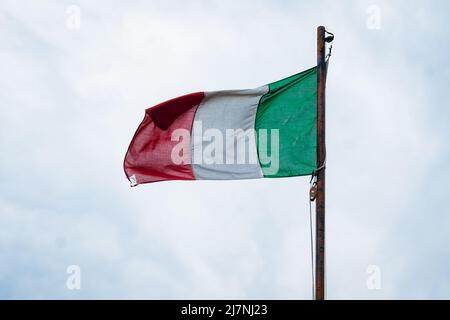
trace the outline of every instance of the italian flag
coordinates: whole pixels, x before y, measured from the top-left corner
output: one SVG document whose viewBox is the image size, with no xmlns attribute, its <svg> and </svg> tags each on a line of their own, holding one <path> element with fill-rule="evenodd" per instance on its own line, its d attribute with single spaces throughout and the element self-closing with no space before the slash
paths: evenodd
<svg viewBox="0 0 450 320">
<path fill-rule="evenodd" d="M 172 99 L 145 110 L 145 116 L 132 138 L 124 160 L 124 171 L 132 186 L 145 183 L 169 180 L 224 180 L 289 177 L 294 176 L 310 175 L 316 168 L 317 68 L 315 67 L 298 74 L 254 89 L 205 92 L 196 92 Z"/>
</svg>

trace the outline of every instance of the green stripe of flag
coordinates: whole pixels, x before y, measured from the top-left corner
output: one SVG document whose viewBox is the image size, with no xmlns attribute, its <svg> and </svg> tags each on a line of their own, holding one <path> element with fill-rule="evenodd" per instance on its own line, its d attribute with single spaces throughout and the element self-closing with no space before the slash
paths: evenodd
<svg viewBox="0 0 450 320">
<path fill-rule="evenodd" d="M 316 149 L 317 143 L 316 139 L 317 133 L 316 124 L 317 114 L 316 110 L 317 88 L 317 67 L 312 68 L 276 82 L 269 84 L 269 92 L 261 98 L 257 111 L 255 125 L 257 132 L 261 129 L 266 129 L 269 134 L 267 149 L 257 141 L 258 152 L 264 177 L 285 177 L 311 174 L 316 167 Z M 270 157 L 272 150 L 270 135 L 270 129 L 279 129 L 279 170 L 275 173 L 270 172 L 270 165 L 264 164 L 264 154 Z"/>
</svg>

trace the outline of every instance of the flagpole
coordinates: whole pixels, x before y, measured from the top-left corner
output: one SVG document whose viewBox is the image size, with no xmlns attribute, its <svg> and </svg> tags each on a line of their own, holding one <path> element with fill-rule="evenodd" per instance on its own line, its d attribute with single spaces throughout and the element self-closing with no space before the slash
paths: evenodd
<svg viewBox="0 0 450 320">
<path fill-rule="evenodd" d="M 317 114 L 317 181 L 316 207 L 316 235 L 315 280 L 315 300 L 325 300 L 325 169 L 324 165 L 325 161 L 325 92 L 326 72 L 325 49 L 325 27 L 319 26 L 317 29 Z"/>
</svg>

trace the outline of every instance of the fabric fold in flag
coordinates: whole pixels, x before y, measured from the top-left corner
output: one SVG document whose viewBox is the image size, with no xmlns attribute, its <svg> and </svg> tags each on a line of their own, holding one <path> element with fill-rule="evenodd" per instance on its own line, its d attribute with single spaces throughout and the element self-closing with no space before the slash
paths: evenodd
<svg viewBox="0 0 450 320">
<path fill-rule="evenodd" d="M 315 67 L 281 80 L 254 89 L 199 92 L 186 95 L 164 102 L 146 110 L 143 120 L 136 131 L 129 145 L 124 161 L 124 171 L 132 186 L 145 183 L 168 180 L 225 180 L 286 177 L 308 175 L 316 169 L 317 68 Z"/>
</svg>

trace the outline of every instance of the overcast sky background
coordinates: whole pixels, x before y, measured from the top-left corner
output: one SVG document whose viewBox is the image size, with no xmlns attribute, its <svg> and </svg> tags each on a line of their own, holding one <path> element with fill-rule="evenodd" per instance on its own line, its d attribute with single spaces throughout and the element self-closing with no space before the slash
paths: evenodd
<svg viewBox="0 0 450 320">
<path fill-rule="evenodd" d="M 2 1 L 0 5 L 0 241 L 0 299 L 32 298 L 110 298 L 311 299 L 308 209 L 309 177 L 217 182 L 212 181 L 155 183 L 130 188 L 122 170 L 122 161 L 129 142 L 144 113 L 144 109 L 167 99 L 193 91 L 254 88 L 306 69 L 315 64 L 316 27 L 322 24 L 336 34 L 327 87 L 327 294 L 330 299 L 450 298 L 450 229 L 449 180 L 450 92 L 448 1 L 330 1 L 51 1 Z M 68 290 L 66 267 L 77 264 L 81 269 L 81 290 Z M 367 285 L 371 264 L 381 271 L 381 289 L 371 291 Z M 79 29 L 73 19 L 78 7 L 80 14 Z"/>
</svg>

